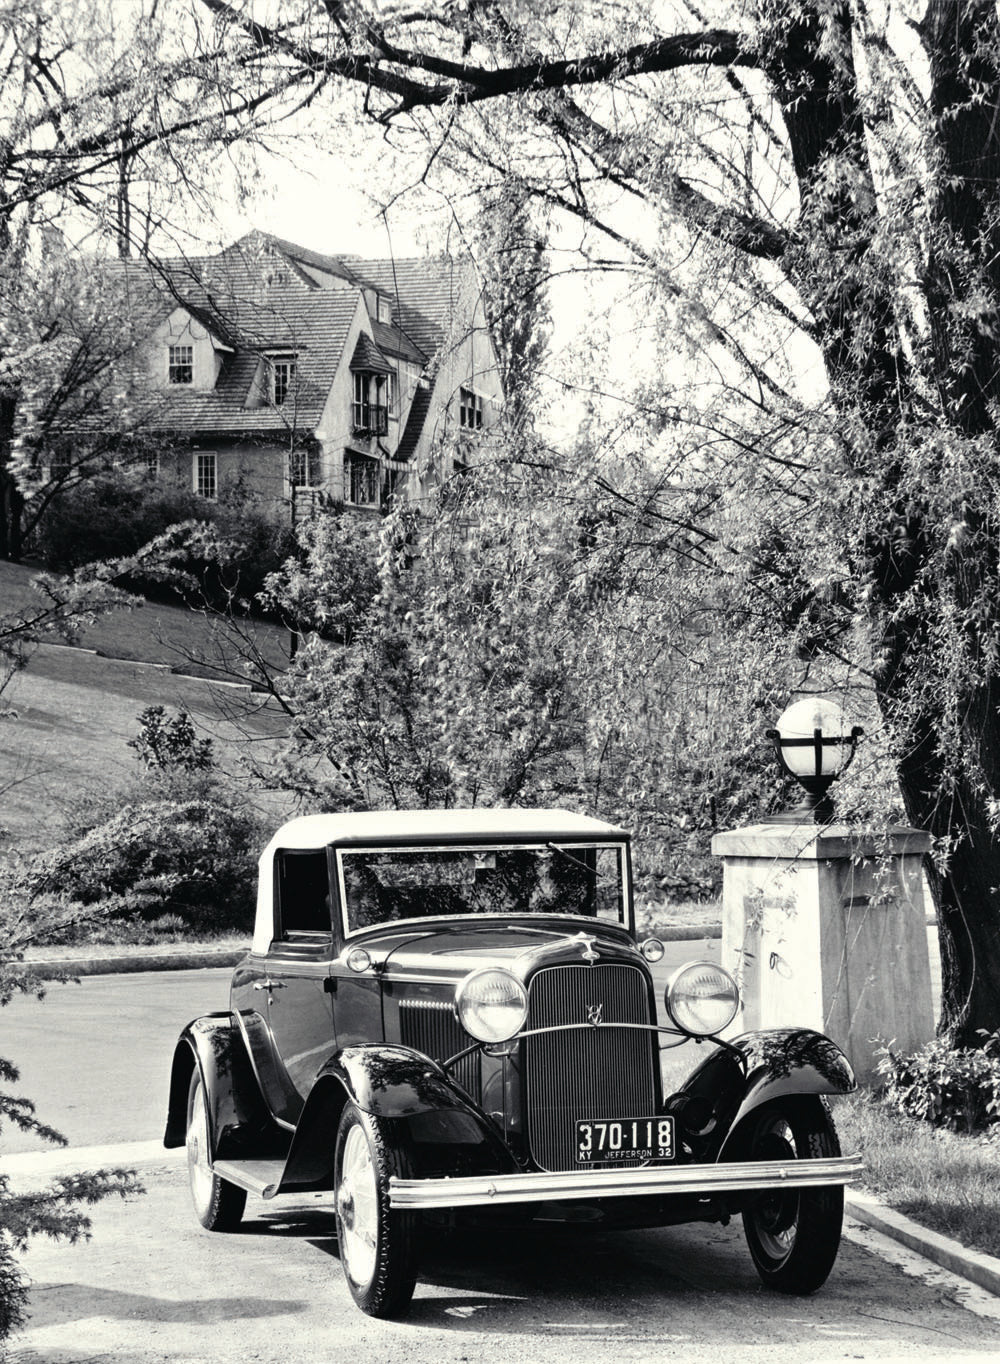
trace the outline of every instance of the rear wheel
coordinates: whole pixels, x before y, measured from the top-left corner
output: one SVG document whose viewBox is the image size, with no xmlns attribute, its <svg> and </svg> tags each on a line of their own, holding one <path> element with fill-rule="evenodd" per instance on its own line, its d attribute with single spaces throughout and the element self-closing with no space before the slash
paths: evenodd
<svg viewBox="0 0 1000 1364">
<path fill-rule="evenodd" d="M 389 1177 L 398 1171 L 398 1157 L 389 1142 L 386 1123 L 348 1102 L 343 1112 L 337 1135 L 335 1161 L 336 1212 L 340 1258 L 354 1302 L 371 1317 L 386 1318 L 404 1316 L 415 1288 L 414 1215 L 389 1208 Z"/>
<path fill-rule="evenodd" d="M 190 1190 L 196 1213 L 202 1225 L 211 1231 L 227 1231 L 235 1229 L 242 1219 L 247 1197 L 246 1191 L 217 1176 L 212 1169 L 208 1117 L 204 1086 L 199 1068 L 195 1065 L 189 1088 L 187 1112 L 186 1147 Z"/>
<path fill-rule="evenodd" d="M 811 1294 L 825 1282 L 834 1264 L 840 1245 L 843 1215 L 844 1193 L 842 1186 L 770 1190 L 760 1195 L 742 1215 L 749 1250 L 762 1282 L 768 1287 L 787 1294 Z M 753 1117 L 747 1159 L 791 1162 L 795 1159 L 838 1156 L 840 1149 L 833 1121 L 824 1100 L 818 1099 L 791 1099 L 765 1106 Z"/>
</svg>

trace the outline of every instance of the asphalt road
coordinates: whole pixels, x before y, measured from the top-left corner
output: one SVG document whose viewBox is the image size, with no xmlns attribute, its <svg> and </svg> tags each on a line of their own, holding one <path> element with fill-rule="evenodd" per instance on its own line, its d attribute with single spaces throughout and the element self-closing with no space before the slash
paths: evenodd
<svg viewBox="0 0 1000 1364">
<path fill-rule="evenodd" d="M 1 1051 L 22 1063 L 21 1091 L 39 1100 L 39 1116 L 61 1125 L 76 1146 L 110 1142 L 143 1142 L 138 1166 L 148 1192 L 132 1203 L 108 1202 L 93 1209 L 94 1239 L 71 1248 L 36 1240 L 23 1261 L 33 1281 L 30 1325 L 15 1341 L 10 1364 L 295 1364 L 306 1360 L 399 1361 L 411 1364 L 572 1360 L 587 1364 L 674 1359 L 700 1364 L 849 1360 L 1000 1360 L 1000 1303 L 865 1232 L 851 1231 L 827 1287 L 808 1300 L 768 1295 L 757 1282 L 738 1223 L 613 1233 L 586 1227 L 542 1227 L 521 1234 L 438 1237 L 425 1246 L 412 1316 L 404 1323 L 375 1323 L 354 1309 L 342 1281 L 330 1211 L 324 1199 L 251 1202 L 239 1233 L 215 1236 L 200 1229 L 190 1208 L 183 1159 L 158 1150 L 169 1060 L 176 1033 L 190 1016 L 225 1005 L 228 970 L 89 978 L 79 986 L 55 987 L 43 1003 L 20 999 L 5 1011 Z M 33 1187 L 70 1157 L 22 1157 L 15 1184 Z M 674 945 L 671 955 L 689 956 L 691 945 Z"/>
<path fill-rule="evenodd" d="M 11 1364 L 314 1364 L 318 1361 L 403 1361 L 407 1364 L 521 1363 L 683 1360 L 693 1364 L 762 1364 L 853 1359 L 976 1361 L 1000 1358 L 1000 1304 L 936 1271 L 916 1277 L 847 1240 L 825 1289 L 807 1299 L 769 1295 L 757 1282 L 738 1223 L 604 1234 L 585 1227 L 547 1227 L 520 1233 L 441 1236 L 425 1245 L 411 1317 L 400 1323 L 376 1323 L 354 1309 L 341 1277 L 331 1215 L 318 1202 L 252 1203 L 241 1231 L 226 1235 L 203 1232 L 190 1211 L 182 1164 L 162 1162 L 144 1171 L 148 1193 L 132 1204 L 108 1203 L 94 1209 L 94 1239 L 72 1248 L 37 1241 L 24 1260 L 34 1284 L 29 1327 L 14 1343 Z"/>
</svg>

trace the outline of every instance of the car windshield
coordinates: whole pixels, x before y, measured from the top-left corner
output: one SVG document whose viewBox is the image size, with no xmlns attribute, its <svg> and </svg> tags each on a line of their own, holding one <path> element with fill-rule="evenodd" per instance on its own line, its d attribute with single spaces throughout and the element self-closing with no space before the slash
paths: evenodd
<svg viewBox="0 0 1000 1364">
<path fill-rule="evenodd" d="M 337 853 L 347 933 L 384 922 L 442 915 L 576 915 L 627 924 L 623 845 L 574 844 L 563 846 L 551 844 L 464 849 L 369 849 Z"/>
</svg>

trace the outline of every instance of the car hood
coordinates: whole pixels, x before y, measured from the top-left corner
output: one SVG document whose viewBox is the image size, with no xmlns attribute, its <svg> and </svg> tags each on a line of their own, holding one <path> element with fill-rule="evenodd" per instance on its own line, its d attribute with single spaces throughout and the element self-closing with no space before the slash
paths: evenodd
<svg viewBox="0 0 1000 1364">
<path fill-rule="evenodd" d="M 459 979 L 475 969 L 491 965 L 504 966 L 525 981 L 541 965 L 626 961 L 633 963 L 643 960 L 628 935 L 605 924 L 569 919 L 563 924 L 548 923 L 537 927 L 509 923 L 442 925 L 389 934 L 365 945 L 386 979 Z"/>
</svg>

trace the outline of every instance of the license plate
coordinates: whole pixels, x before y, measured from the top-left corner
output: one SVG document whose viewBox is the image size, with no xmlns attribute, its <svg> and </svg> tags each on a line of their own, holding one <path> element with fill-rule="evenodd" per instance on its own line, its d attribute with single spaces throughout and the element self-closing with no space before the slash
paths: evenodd
<svg viewBox="0 0 1000 1364">
<path fill-rule="evenodd" d="M 674 1160 L 674 1121 L 672 1117 L 654 1116 L 648 1117 L 620 1119 L 576 1120 L 576 1162 L 591 1165 L 640 1160 Z"/>
</svg>

